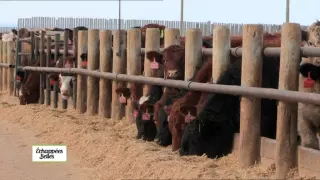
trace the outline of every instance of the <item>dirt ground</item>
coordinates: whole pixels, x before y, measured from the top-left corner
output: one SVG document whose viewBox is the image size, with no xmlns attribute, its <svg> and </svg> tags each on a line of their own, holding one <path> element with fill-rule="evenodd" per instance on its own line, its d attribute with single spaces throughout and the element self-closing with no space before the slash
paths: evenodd
<svg viewBox="0 0 320 180">
<path fill-rule="evenodd" d="M 67 110 L 55 109 L 38 104 L 23 106 L 18 105 L 17 97 L 8 97 L 5 93 L 0 93 L 0 144 L 1 148 L 0 159 L 0 180 L 15 179 L 33 180 L 66 179 L 104 180 L 117 179 L 269 179 L 274 175 L 275 169 L 270 167 L 266 168 L 259 166 L 244 170 L 241 170 L 238 165 L 237 158 L 232 154 L 220 159 L 209 159 L 205 156 L 195 156 L 181 157 L 175 152 L 171 152 L 171 147 L 164 148 L 152 143 L 134 139 L 136 132 L 135 125 L 128 124 L 126 120 L 117 121 L 84 115 L 80 115 L 73 110 Z M 31 144 L 66 144 L 68 149 L 68 163 L 31 163 Z M 289 179 L 304 179 L 297 176 L 297 171 L 295 170 L 290 173 Z"/>
</svg>

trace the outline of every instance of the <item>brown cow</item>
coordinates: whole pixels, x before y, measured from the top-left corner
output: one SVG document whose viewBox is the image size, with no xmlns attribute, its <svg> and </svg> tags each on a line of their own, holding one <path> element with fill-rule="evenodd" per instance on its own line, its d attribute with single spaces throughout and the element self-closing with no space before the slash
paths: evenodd
<svg viewBox="0 0 320 180">
<path fill-rule="evenodd" d="M 37 103 L 39 99 L 40 93 L 40 72 L 32 71 L 31 71 L 27 77 L 26 81 L 22 85 L 20 89 L 19 95 L 20 105 L 24 105 L 28 104 Z M 35 65 L 34 63 L 34 66 L 40 66 L 40 61 L 37 61 Z"/>
</svg>

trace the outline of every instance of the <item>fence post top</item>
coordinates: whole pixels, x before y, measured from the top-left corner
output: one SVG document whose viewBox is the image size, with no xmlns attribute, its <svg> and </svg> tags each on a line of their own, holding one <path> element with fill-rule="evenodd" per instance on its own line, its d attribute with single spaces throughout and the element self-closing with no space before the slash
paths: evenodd
<svg viewBox="0 0 320 180">
<path fill-rule="evenodd" d="M 131 28 L 127 30 L 127 33 L 132 32 L 140 32 L 142 31 L 138 28 Z"/>
<path fill-rule="evenodd" d="M 203 31 L 199 28 L 191 28 L 187 29 L 187 32 L 201 32 Z"/>
<path fill-rule="evenodd" d="M 180 29 L 178 28 L 165 28 L 165 31 L 180 31 Z"/>
<path fill-rule="evenodd" d="M 99 32 L 99 29 L 90 29 L 87 31 L 92 32 Z"/>
<path fill-rule="evenodd" d="M 153 31 L 157 31 L 160 32 L 159 28 L 146 28 L 146 32 L 148 32 L 149 30 L 149 32 Z"/>
<path fill-rule="evenodd" d="M 225 32 L 230 33 L 230 29 L 226 26 L 222 25 L 217 25 L 219 26 L 215 26 L 213 29 L 213 34 L 215 34 L 215 32 L 220 32 L 221 31 Z"/>
</svg>

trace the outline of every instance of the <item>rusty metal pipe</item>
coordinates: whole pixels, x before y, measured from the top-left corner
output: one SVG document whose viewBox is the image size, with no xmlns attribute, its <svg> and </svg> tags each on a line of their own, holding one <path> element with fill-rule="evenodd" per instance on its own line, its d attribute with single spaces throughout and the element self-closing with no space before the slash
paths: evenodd
<svg viewBox="0 0 320 180">
<path fill-rule="evenodd" d="M 60 73 L 73 74 L 78 74 L 88 76 L 92 76 L 98 78 L 108 79 L 118 81 L 123 81 L 153 85 L 157 85 L 175 88 L 189 89 L 189 90 L 206 92 L 215 93 L 219 93 L 233 95 L 248 96 L 260 98 L 273 99 L 290 102 L 299 102 L 320 105 L 320 94 L 309 93 L 293 91 L 273 89 L 269 88 L 245 87 L 241 86 L 221 85 L 216 84 L 200 83 L 193 82 L 189 81 L 173 80 L 167 79 L 138 76 L 121 74 L 117 74 L 105 72 L 94 71 L 90 71 L 86 69 L 70 68 L 61 68 L 39 67 L 33 67 L 27 66 L 20 69 L 26 70 L 42 72 Z"/>
</svg>

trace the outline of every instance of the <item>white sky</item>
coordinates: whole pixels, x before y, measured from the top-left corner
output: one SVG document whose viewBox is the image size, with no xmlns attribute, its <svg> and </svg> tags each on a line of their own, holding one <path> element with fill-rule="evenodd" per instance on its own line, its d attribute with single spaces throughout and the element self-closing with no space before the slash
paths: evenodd
<svg viewBox="0 0 320 180">
<path fill-rule="evenodd" d="M 285 20 L 285 6 L 286 0 L 185 0 L 185 10 L 184 17 L 185 21 L 204 22 L 210 21 L 213 22 L 236 23 L 245 23 L 282 24 Z M 14 1 L 0 1 L 0 26 L 5 26 L 16 25 L 19 18 L 38 16 L 51 17 L 77 17 L 100 18 L 118 18 L 118 1 L 103 1 Z M 180 0 L 172 0 L 154 1 L 150 0 L 140 1 L 126 0 L 122 2 L 122 19 L 157 20 L 180 20 Z M 291 6 L 290 21 L 298 23 L 302 25 L 309 25 L 318 18 L 320 19 L 319 6 L 320 8 L 320 0 L 291 0 Z"/>
</svg>

